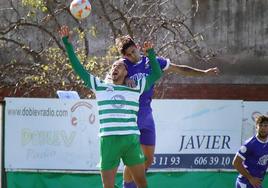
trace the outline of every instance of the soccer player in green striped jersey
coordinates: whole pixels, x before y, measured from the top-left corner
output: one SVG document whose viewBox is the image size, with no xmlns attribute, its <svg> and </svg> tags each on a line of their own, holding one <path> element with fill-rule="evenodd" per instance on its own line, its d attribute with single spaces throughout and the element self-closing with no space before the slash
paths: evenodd
<svg viewBox="0 0 268 188">
<path fill-rule="evenodd" d="M 116 173 L 121 159 L 125 165 L 129 167 L 134 180 L 136 184 L 139 188 L 147 188 L 147 182 L 145 177 L 144 156 L 139 141 L 139 130 L 137 126 L 137 114 L 139 107 L 139 97 L 144 91 L 148 91 L 151 87 L 161 76 L 162 72 L 158 63 L 151 43 L 148 42 L 144 44 L 144 49 L 146 50 L 152 70 L 152 71 L 148 76 L 138 80 L 136 87 L 132 88 L 124 85 L 127 74 L 127 68 L 122 59 L 114 62 L 110 71 L 110 83 L 103 82 L 88 72 L 81 64 L 75 53 L 71 44 L 68 40 L 69 34 L 69 30 L 67 26 L 62 26 L 59 32 L 61 36 L 72 66 L 75 71 L 80 77 L 84 81 L 85 85 L 95 93 L 99 110 L 100 128 L 99 134 L 100 136 L 100 164 L 102 180 L 104 188 L 113 188 L 114 186 Z"/>
</svg>

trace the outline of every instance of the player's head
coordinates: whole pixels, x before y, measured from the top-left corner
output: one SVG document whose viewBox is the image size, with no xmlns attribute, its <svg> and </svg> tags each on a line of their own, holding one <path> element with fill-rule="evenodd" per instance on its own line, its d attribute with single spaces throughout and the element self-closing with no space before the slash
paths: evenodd
<svg viewBox="0 0 268 188">
<path fill-rule="evenodd" d="M 268 116 L 262 115 L 258 116 L 256 118 L 256 128 L 258 137 L 262 139 L 266 139 L 268 136 Z"/>
<path fill-rule="evenodd" d="M 140 56 L 140 52 L 137 46 L 133 40 L 129 35 L 125 35 L 125 36 L 118 37 L 116 40 L 116 46 L 121 55 L 125 58 L 129 60 L 134 63 L 138 62 L 139 61 L 141 57 Z"/>
<path fill-rule="evenodd" d="M 120 59 L 118 60 L 113 63 L 109 73 L 110 80 L 115 84 L 123 84 L 128 73 L 127 68 L 127 67 L 124 62 L 123 59 Z"/>
</svg>

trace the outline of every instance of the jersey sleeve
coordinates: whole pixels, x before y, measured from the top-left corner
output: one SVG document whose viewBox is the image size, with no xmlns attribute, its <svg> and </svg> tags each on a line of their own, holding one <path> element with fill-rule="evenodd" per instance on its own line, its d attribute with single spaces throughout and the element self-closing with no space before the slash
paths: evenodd
<svg viewBox="0 0 268 188">
<path fill-rule="evenodd" d="M 237 155 L 242 159 L 245 160 L 250 153 L 251 149 L 252 146 L 250 141 L 246 142 L 245 143 L 245 144 L 241 146 L 238 152 L 237 151 Z"/>
<path fill-rule="evenodd" d="M 160 66 L 161 70 L 165 71 L 166 70 L 167 70 L 170 64 L 170 59 L 168 59 L 161 57 L 157 57 L 157 60 Z"/>
<path fill-rule="evenodd" d="M 144 91 L 148 91 L 160 77 L 161 77 L 162 73 L 160 66 L 160 65 L 157 61 L 155 53 L 153 49 L 150 49 L 147 51 L 150 65 L 152 69 L 152 70 L 148 76 L 146 78 L 146 82 L 145 86 Z"/>
<path fill-rule="evenodd" d="M 87 71 L 80 62 L 74 51 L 72 44 L 68 42 L 68 38 L 67 37 L 63 37 L 62 39 L 66 49 L 69 59 L 71 63 L 72 67 L 74 70 L 84 82 L 84 83 L 86 86 L 94 91 L 95 90 L 94 85 L 95 81 L 96 83 L 96 78 Z"/>
</svg>

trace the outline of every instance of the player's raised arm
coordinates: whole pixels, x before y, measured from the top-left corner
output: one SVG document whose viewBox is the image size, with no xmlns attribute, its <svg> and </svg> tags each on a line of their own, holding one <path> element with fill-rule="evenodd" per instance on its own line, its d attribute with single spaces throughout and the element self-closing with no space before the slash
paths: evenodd
<svg viewBox="0 0 268 188">
<path fill-rule="evenodd" d="M 144 91 L 145 89 L 145 91 L 149 90 L 154 83 L 161 77 L 162 73 L 160 66 L 156 59 L 156 55 L 154 51 L 152 43 L 148 42 L 145 42 L 143 48 L 147 55 L 148 56 L 150 65 L 152 69 L 151 73 L 146 77 L 146 83 Z"/>
<path fill-rule="evenodd" d="M 184 65 L 178 65 L 171 63 L 170 62 L 169 68 L 164 72 L 171 73 L 175 73 L 180 74 L 186 76 L 215 76 L 219 74 L 219 69 L 216 67 L 211 68 L 203 70 L 201 69 L 194 68 L 190 66 Z"/>
<path fill-rule="evenodd" d="M 69 58 L 72 66 L 75 71 L 85 83 L 86 86 L 92 89 L 91 81 L 90 79 L 92 76 L 83 66 L 80 62 L 75 53 L 72 44 L 68 41 L 69 35 L 69 30 L 68 26 L 63 26 L 59 29 L 59 33 L 62 38 L 64 44 Z"/>
</svg>

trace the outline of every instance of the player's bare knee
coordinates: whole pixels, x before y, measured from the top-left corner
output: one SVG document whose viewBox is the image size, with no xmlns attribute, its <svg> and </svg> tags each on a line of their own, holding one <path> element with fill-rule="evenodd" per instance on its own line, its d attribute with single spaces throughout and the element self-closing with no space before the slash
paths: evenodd
<svg viewBox="0 0 268 188">
<path fill-rule="evenodd" d="M 123 177 L 124 181 L 129 182 L 133 181 L 131 173 L 129 169 L 128 168 L 124 168 Z"/>
</svg>

